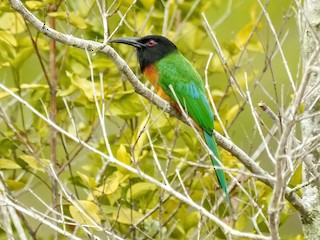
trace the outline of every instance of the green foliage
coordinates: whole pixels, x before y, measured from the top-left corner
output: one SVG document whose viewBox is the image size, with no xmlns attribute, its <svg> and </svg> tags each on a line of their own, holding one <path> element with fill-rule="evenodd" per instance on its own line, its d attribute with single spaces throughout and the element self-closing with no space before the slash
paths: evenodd
<svg viewBox="0 0 320 240">
<path fill-rule="evenodd" d="M 137 94 L 111 61 L 99 53 L 90 53 L 91 67 L 84 51 L 58 43 L 55 49 L 50 48 L 48 38 L 37 32 L 2 1 L 0 5 L 0 81 L 46 117 L 50 112 L 50 89 L 46 78 L 53 74 L 50 70 L 50 53 L 55 52 L 56 73 L 58 77 L 56 123 L 69 133 L 92 146 L 97 150 L 151 176 L 162 183 L 163 179 L 155 162 L 156 157 L 173 189 L 184 194 L 177 172 L 182 180 L 191 199 L 238 230 L 257 233 L 257 226 L 262 233 L 269 234 L 265 220 L 272 191 L 253 177 L 230 171 L 258 204 L 259 210 L 236 185 L 230 194 L 234 208 L 231 212 L 225 202 L 219 203 L 219 197 L 223 195 L 206 152 L 195 135 L 191 128 L 164 113 Z M 110 34 L 120 25 L 113 37 L 153 34 L 165 34 L 174 41 L 181 51 L 192 63 L 204 79 L 204 71 L 210 53 L 215 52 L 208 66 L 208 84 L 221 121 L 215 120 L 215 129 L 223 134 L 222 123 L 233 140 L 247 152 L 258 146 L 252 121 L 247 118 L 240 95 L 225 75 L 237 77 L 240 88 L 245 91 L 247 83 L 253 88 L 261 71 L 265 45 L 261 38 L 265 25 L 257 22 L 259 11 L 253 1 L 244 1 L 243 7 L 236 3 L 232 4 L 233 13 L 229 13 L 230 23 L 226 19 L 216 30 L 229 71 L 227 71 L 202 25 L 203 11 L 212 25 L 223 16 L 226 6 L 223 1 L 191 1 L 138 1 L 130 10 L 131 0 L 115 1 L 110 10 L 116 12 L 107 18 Z M 98 225 L 128 239 L 194 239 L 198 236 L 202 239 L 210 238 L 225 239 L 223 231 L 193 208 L 185 204 L 154 184 L 109 161 L 104 173 L 99 172 L 108 160 L 101 157 L 58 133 L 57 140 L 57 170 L 59 178 L 74 198 L 74 203 L 65 196 L 61 198 L 65 215 L 78 224 Z M 0 91 L 1 118 L 0 125 L 0 166 L 6 183 L 12 194 L 21 193 L 19 198 L 28 206 L 41 209 L 42 203 L 34 197 L 26 194 L 30 188 L 50 206 L 51 198 L 42 195 L 43 188 L 51 194 L 52 188 L 48 174 L 52 152 L 50 126 L 33 114 L 22 104 L 13 99 L 7 92 Z M 22 3 L 41 20 L 50 18 L 56 21 L 56 30 L 81 38 L 103 41 L 103 24 L 95 1 L 69 1 L 65 2 L 50 1 L 26 1 Z M 131 48 L 114 46 L 142 80 Z M 238 160 L 229 153 L 219 148 L 224 166 L 233 169 L 244 169 Z M 38 229 L 39 238 L 53 236 L 53 231 L 48 232 L 39 222 L 32 221 L 32 229 Z M 294 210 L 286 206 L 281 218 L 281 225 L 293 214 Z M 300 166 L 291 180 L 292 186 L 301 183 L 301 168 Z M 107 135 L 105 140 L 97 108 L 101 111 Z M 59 3 L 58 11 L 48 11 L 48 5 Z M 105 234 L 100 229 L 93 227 L 92 233 Z M 120 24 L 121 17 L 128 11 L 125 21 Z M 96 178 L 100 173 L 102 178 L 99 183 Z M 78 229 L 80 237 L 87 236 Z M 255 225 L 250 221 L 257 216 Z M 67 231 L 74 232 L 71 224 Z M 106 1 L 107 9 L 112 1 Z M 275 15 L 283 14 L 273 10 Z M 255 98 L 261 100 L 258 93 Z M 258 160 L 264 162 L 263 156 Z"/>
</svg>

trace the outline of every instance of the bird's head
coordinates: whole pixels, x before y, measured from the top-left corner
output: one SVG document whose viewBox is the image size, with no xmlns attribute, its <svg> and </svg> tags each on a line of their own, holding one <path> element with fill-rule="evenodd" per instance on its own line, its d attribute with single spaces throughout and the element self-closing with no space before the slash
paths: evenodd
<svg viewBox="0 0 320 240">
<path fill-rule="evenodd" d="M 175 51 L 177 51 L 177 47 L 168 39 L 162 36 L 158 35 L 150 35 L 140 38 L 120 38 L 109 41 L 112 43 L 120 43 L 130 45 L 136 48 L 141 70 L 143 72 L 146 67 L 155 63 L 169 54 Z"/>
</svg>

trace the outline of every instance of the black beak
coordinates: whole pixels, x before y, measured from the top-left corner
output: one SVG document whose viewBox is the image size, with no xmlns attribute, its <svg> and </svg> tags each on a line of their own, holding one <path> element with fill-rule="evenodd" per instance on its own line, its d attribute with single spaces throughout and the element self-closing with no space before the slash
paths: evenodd
<svg viewBox="0 0 320 240">
<path fill-rule="evenodd" d="M 108 41 L 111 43 L 119 43 L 126 44 L 132 46 L 136 48 L 142 48 L 143 46 L 143 44 L 139 42 L 139 40 L 140 38 L 133 37 L 131 38 L 120 38 Z"/>
</svg>

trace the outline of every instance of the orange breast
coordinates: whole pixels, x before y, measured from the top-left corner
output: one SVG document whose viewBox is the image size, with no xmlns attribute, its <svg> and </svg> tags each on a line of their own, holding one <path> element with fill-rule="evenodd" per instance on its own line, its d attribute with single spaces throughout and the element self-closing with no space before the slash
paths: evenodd
<svg viewBox="0 0 320 240">
<path fill-rule="evenodd" d="M 155 66 L 151 65 L 145 68 L 143 73 L 144 75 L 151 83 L 155 88 L 158 95 L 162 98 L 172 103 L 174 103 L 170 97 L 166 94 L 160 85 L 158 85 L 158 81 L 160 72 L 157 70 Z"/>
<path fill-rule="evenodd" d="M 152 65 L 149 66 L 145 68 L 143 73 L 146 78 L 151 82 L 154 87 L 156 87 L 158 79 L 159 73 L 156 68 Z"/>
</svg>

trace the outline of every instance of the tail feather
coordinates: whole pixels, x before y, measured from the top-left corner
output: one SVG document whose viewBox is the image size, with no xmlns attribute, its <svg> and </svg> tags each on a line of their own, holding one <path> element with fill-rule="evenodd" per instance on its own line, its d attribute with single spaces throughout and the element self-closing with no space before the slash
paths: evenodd
<svg viewBox="0 0 320 240">
<path fill-rule="evenodd" d="M 221 159 L 218 151 L 216 142 L 212 135 L 204 131 L 204 134 L 205 140 L 208 146 L 216 158 Z M 221 188 L 222 188 L 226 195 L 228 202 L 230 202 L 230 200 L 227 189 L 227 182 L 225 176 L 225 175 L 222 169 L 215 169 L 216 174 Z M 212 156 L 211 157 L 211 158 L 213 166 L 220 167 L 220 165 L 218 161 Z"/>
</svg>

